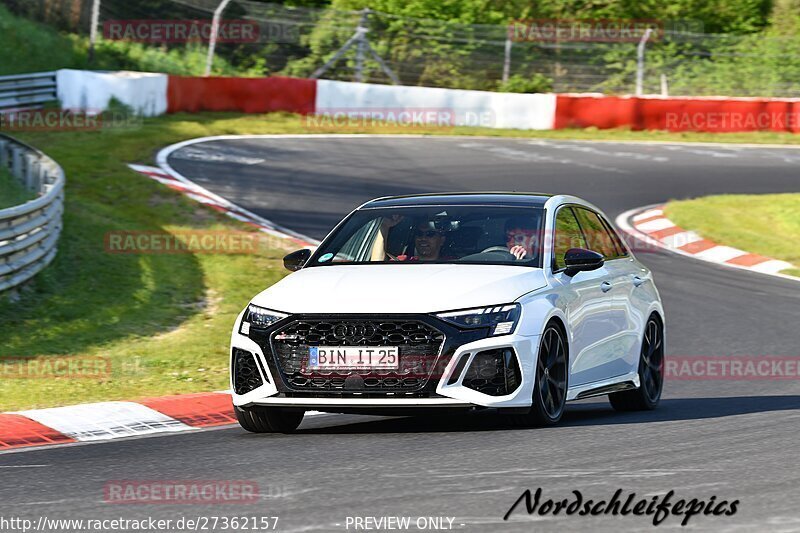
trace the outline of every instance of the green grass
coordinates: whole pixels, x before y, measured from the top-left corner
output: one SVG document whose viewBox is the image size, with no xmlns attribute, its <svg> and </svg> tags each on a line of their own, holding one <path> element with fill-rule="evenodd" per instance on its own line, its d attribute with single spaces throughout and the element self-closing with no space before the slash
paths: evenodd
<svg viewBox="0 0 800 533">
<path fill-rule="evenodd" d="M 7 169 L 0 167 L 0 209 L 18 205 L 28 201 L 34 198 L 34 194 L 28 191 Z"/>
<path fill-rule="evenodd" d="M 104 252 L 104 234 L 116 230 L 176 231 L 187 230 L 241 230 L 247 228 L 128 169 L 125 163 L 151 163 L 158 148 L 186 139 L 210 135 L 243 134 L 337 133 L 337 129 L 309 127 L 304 118 L 289 114 L 247 115 L 228 113 L 175 114 L 143 121 L 140 127 L 79 132 L 43 132 L 15 133 L 17 137 L 44 151 L 63 166 L 67 177 L 65 226 L 55 262 L 22 291 L 18 303 L 0 297 L 0 358 L 33 357 L 42 362 L 61 355 L 79 359 L 100 356 L 111 362 L 110 375 L 84 379 L 3 377 L 0 410 L 54 406 L 92 401 L 141 398 L 145 396 L 227 389 L 228 341 L 234 318 L 253 295 L 286 274 L 279 263 L 286 247 L 269 248 L 257 255 L 118 255 Z M 452 134 L 564 139 L 589 138 L 652 140 L 687 140 L 687 136 L 623 131 L 585 131 L 526 132 L 511 130 L 433 128 L 406 130 L 385 126 L 347 130 L 347 133 L 403 133 Z M 695 140 L 713 140 L 698 133 Z M 772 249 L 759 252 L 779 257 Z M 757 137 L 751 133 L 747 140 L 752 143 Z"/>
<path fill-rule="evenodd" d="M 668 202 L 666 209 L 666 215 L 680 227 L 693 230 L 711 241 L 769 257 L 786 261 L 800 267 L 800 193 L 784 194 L 744 195 L 718 195 L 689 200 Z M 800 276 L 800 268 L 784 270 L 785 274 Z"/>
<path fill-rule="evenodd" d="M 234 318 L 253 295 L 285 274 L 278 261 L 285 251 L 272 248 L 259 255 L 113 255 L 104 251 L 104 234 L 116 230 L 141 230 L 154 231 L 247 229 L 242 226 L 126 168 L 125 162 L 152 162 L 155 151 L 167 144 L 202 135 L 264 130 L 264 117 L 253 116 L 236 118 L 173 116 L 146 121 L 141 129 L 16 134 L 47 153 L 62 165 L 67 176 L 65 224 L 56 261 L 21 292 L 21 302 L 0 301 L 0 358 L 69 356 L 78 359 L 99 356 L 110 360 L 112 372 L 99 379 L 4 378 L 0 410 L 59 405 L 105 399 L 116 399 L 227 388 L 227 345 Z"/>
</svg>

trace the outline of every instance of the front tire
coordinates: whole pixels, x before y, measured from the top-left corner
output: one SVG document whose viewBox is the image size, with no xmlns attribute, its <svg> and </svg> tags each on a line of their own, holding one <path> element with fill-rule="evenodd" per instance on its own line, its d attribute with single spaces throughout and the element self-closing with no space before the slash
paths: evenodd
<svg viewBox="0 0 800 533">
<path fill-rule="evenodd" d="M 304 411 L 300 410 L 292 410 L 275 407 L 251 407 L 245 408 L 234 406 L 234 411 L 237 419 L 241 427 L 249 432 L 258 433 L 293 433 L 303 420 L 304 415 Z"/>
<path fill-rule="evenodd" d="M 655 409 L 659 402 L 663 388 L 664 364 L 664 342 L 663 329 L 657 317 L 653 315 L 648 320 L 643 338 L 638 370 L 640 385 L 638 389 L 609 394 L 609 400 L 613 408 L 618 411 L 643 411 Z"/>
<path fill-rule="evenodd" d="M 542 336 L 538 353 L 535 374 L 535 382 L 530 411 L 523 415 L 513 415 L 512 421 L 517 425 L 524 427 L 549 426 L 557 424 L 560 420 L 565 409 L 568 381 L 568 351 L 567 344 L 562 331 L 557 325 L 551 322 L 546 328 Z"/>
</svg>

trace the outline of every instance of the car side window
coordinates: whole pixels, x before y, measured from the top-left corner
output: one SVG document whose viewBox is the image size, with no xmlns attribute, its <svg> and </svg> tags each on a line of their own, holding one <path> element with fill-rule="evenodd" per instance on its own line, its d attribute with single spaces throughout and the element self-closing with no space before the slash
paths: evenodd
<svg viewBox="0 0 800 533">
<path fill-rule="evenodd" d="M 601 216 L 600 218 L 613 240 L 617 253 L 616 257 L 619 258 L 628 257 L 629 253 L 625 245 L 623 244 L 622 240 L 617 232 L 607 219 Z"/>
<path fill-rule="evenodd" d="M 572 208 L 568 207 L 563 207 L 556 213 L 555 228 L 555 232 L 553 246 L 554 253 L 553 262 L 553 270 L 559 270 L 565 268 L 564 256 L 570 248 L 586 248 L 586 242 Z"/>
<path fill-rule="evenodd" d="M 613 259 L 618 257 L 618 252 L 611 236 L 597 214 L 585 208 L 575 208 L 576 215 L 587 243 L 587 248 L 603 255 L 606 260 Z"/>
</svg>

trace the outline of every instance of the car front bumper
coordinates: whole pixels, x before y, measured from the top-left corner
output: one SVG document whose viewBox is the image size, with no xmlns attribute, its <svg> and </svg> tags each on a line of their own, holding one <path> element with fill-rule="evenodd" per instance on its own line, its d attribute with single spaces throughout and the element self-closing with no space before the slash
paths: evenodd
<svg viewBox="0 0 800 533">
<path fill-rule="evenodd" d="M 366 412 L 381 409 L 393 410 L 397 409 L 424 410 L 428 409 L 485 407 L 490 408 L 525 408 L 530 406 L 533 390 L 536 354 L 538 349 L 539 335 L 530 336 L 515 334 L 485 338 L 457 346 L 437 382 L 435 392 L 423 397 L 416 395 L 390 394 L 377 395 L 348 391 L 323 395 L 296 393 L 287 394 L 284 387 L 279 388 L 276 383 L 283 378 L 278 375 L 259 344 L 247 336 L 240 334 L 237 327 L 232 333 L 231 346 L 252 353 L 258 362 L 259 372 L 263 379 L 263 384 L 249 392 L 237 395 L 232 377 L 231 386 L 234 405 L 241 407 L 260 406 L 293 407 L 307 410 L 334 411 L 340 410 L 355 411 L 362 409 Z M 520 383 L 508 394 L 497 396 L 483 393 L 464 385 L 464 380 L 477 354 L 488 351 L 508 348 L 512 349 L 521 375 Z M 463 355 L 468 359 L 458 370 L 457 365 Z M 238 327 L 241 316 L 236 323 Z"/>
</svg>

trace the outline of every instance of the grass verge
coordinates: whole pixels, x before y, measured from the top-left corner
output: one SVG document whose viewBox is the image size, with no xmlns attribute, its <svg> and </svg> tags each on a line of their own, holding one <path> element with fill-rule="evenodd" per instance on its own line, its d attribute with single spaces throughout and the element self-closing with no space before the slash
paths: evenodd
<svg viewBox="0 0 800 533">
<path fill-rule="evenodd" d="M 189 114 L 178 114 L 146 120 L 137 127 L 78 132 L 29 132 L 14 135 L 49 154 L 64 167 L 67 177 L 65 225 L 56 261 L 21 293 L 21 302 L 0 301 L 0 354 L 3 383 L 0 410 L 45 407 L 92 401 L 139 398 L 145 396 L 227 389 L 228 341 L 233 319 L 253 295 L 285 275 L 279 261 L 285 251 L 280 244 L 250 255 L 176 254 L 124 255 L 105 253 L 105 234 L 118 230 L 173 232 L 197 230 L 223 231 L 248 229 L 128 169 L 125 163 L 151 163 L 158 148 L 187 139 L 210 135 L 241 134 L 344 133 L 336 127 L 325 128 L 292 114 L 246 115 L 227 113 Z M 392 133 L 447 134 L 566 139 L 720 141 L 719 135 L 587 130 L 576 131 L 530 132 L 471 128 L 447 129 L 423 128 L 410 131 L 390 126 L 348 129 L 345 133 Z M 110 371 L 100 376 L 54 377 L 45 364 L 65 356 L 71 361 L 90 361 L 98 357 L 110 364 Z M 730 142 L 777 142 L 776 134 L 732 134 Z M 770 251 L 739 245 L 746 249 L 778 257 Z M 33 358 L 29 361 L 9 363 L 10 358 Z"/>
<path fill-rule="evenodd" d="M 800 192 L 785 194 L 743 195 L 719 195 L 687 200 L 669 202 L 666 207 L 665 214 L 680 227 L 695 231 L 704 237 L 714 242 L 738 248 L 746 251 L 789 262 L 800 267 Z M 800 268 L 783 270 L 782 273 L 800 277 Z"/>
</svg>

